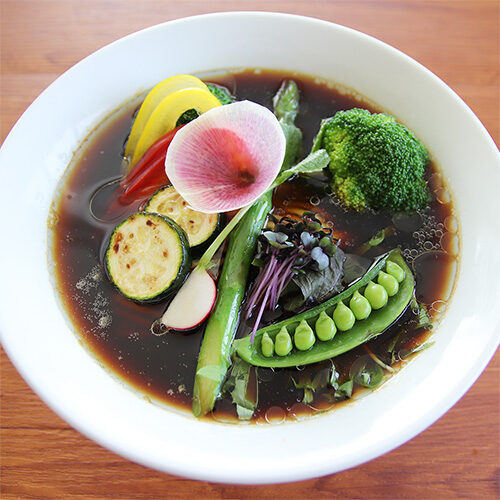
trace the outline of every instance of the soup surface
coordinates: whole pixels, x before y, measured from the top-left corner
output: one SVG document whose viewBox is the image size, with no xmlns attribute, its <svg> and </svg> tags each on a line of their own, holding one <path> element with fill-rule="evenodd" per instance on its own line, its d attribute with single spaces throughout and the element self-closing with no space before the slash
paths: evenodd
<svg viewBox="0 0 500 500">
<path fill-rule="evenodd" d="M 105 246 L 115 225 L 139 207 L 132 205 L 112 214 L 106 212 L 115 185 L 111 183 L 120 176 L 122 151 L 138 101 L 122 107 L 86 141 L 61 183 L 51 216 L 50 229 L 58 292 L 77 333 L 83 342 L 104 366 L 128 384 L 153 400 L 190 411 L 195 371 L 204 326 L 188 334 L 175 333 L 156 337 L 150 330 L 151 324 L 162 315 L 167 303 L 139 305 L 121 296 L 106 276 L 103 265 Z M 432 191 L 432 202 L 426 210 L 411 215 L 366 213 L 360 214 L 344 210 L 328 188 L 327 177 L 323 174 L 299 178 L 284 184 L 275 191 L 273 202 L 274 216 L 299 215 L 306 210 L 315 212 L 341 241 L 340 246 L 347 253 L 359 251 L 360 246 L 385 227 L 391 229 L 381 244 L 365 252 L 365 257 L 373 257 L 398 246 L 416 275 L 416 299 L 425 305 L 434 324 L 444 312 L 452 291 L 457 267 L 459 240 L 451 198 L 436 167 L 431 163 L 426 174 Z M 309 77 L 266 71 L 247 70 L 228 74 L 211 80 L 227 86 L 238 100 L 248 99 L 272 108 L 272 99 L 284 78 L 294 78 L 301 91 L 300 111 L 296 123 L 304 133 L 304 153 L 309 151 L 322 118 L 332 116 L 336 111 L 361 107 L 380 112 L 353 95 L 343 94 L 326 84 Z M 331 408 L 345 399 L 325 383 L 310 390 L 311 380 L 331 377 L 332 363 L 327 361 L 310 366 L 276 370 L 259 368 L 253 371 L 253 390 L 258 390 L 258 405 L 254 414 L 254 421 L 280 422 L 286 419 L 296 419 Z M 416 326 L 415 313 L 410 309 L 382 335 L 355 349 L 333 359 L 338 385 L 348 379 L 353 367 L 369 358 L 381 361 L 388 368 L 386 375 L 399 368 L 417 351 L 429 344 L 429 328 Z M 209 418 L 225 421 L 237 420 L 235 408 L 230 399 L 219 399 Z M 246 335 L 251 325 L 242 323 L 237 336 Z M 253 270 L 249 279 L 256 278 Z"/>
</svg>

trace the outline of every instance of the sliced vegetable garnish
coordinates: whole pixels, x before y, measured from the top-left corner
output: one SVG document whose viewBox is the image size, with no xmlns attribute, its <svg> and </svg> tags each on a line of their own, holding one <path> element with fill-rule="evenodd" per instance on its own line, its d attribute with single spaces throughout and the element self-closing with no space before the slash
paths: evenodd
<svg viewBox="0 0 500 500">
<path fill-rule="evenodd" d="M 189 276 L 181 289 L 176 295 L 162 317 L 161 321 L 166 328 L 181 331 L 188 331 L 194 329 L 204 321 L 212 309 L 216 298 L 216 286 L 214 280 L 208 273 L 195 269 Z"/>
<path fill-rule="evenodd" d="M 193 88 L 184 88 L 169 95 L 161 101 L 151 115 L 145 126 L 143 131 L 140 136 L 132 156 L 131 165 L 135 165 L 151 145 L 160 137 L 176 127 L 178 118 L 187 110 L 194 109 L 200 114 L 205 112 L 213 108 L 222 106 L 218 99 L 207 89 Z"/>
<path fill-rule="evenodd" d="M 166 134 L 156 141 L 148 150 L 121 182 L 118 188 L 119 202 L 125 205 L 135 201 L 138 197 L 150 195 L 169 182 L 165 172 L 164 164 L 167 150 L 176 133 L 180 127 L 177 127 Z"/>
<path fill-rule="evenodd" d="M 142 302 L 158 301 L 181 285 L 190 267 L 191 261 L 187 239 L 181 228 L 172 220 L 157 214 L 145 213 L 135 213 L 116 227 L 110 239 L 106 253 L 106 265 L 109 276 L 119 291 L 128 298 Z"/>
<path fill-rule="evenodd" d="M 208 213 L 215 213 L 238 209 L 253 202 L 269 188 L 280 170 L 285 153 L 286 144 L 284 133 L 274 114 L 265 107 L 249 101 L 242 101 L 212 109 L 183 127 L 176 135 L 168 150 L 166 158 L 166 173 L 175 188 L 193 209 Z"/>
<path fill-rule="evenodd" d="M 173 186 L 167 186 L 162 188 L 154 194 L 148 202 L 144 210 L 148 212 L 158 213 L 169 217 L 176 221 L 179 225 L 186 233 L 191 247 L 198 247 L 199 245 L 208 244 L 214 237 L 220 225 L 221 214 L 209 214 L 192 210 L 187 206 L 187 202 L 180 196 Z"/>
<path fill-rule="evenodd" d="M 147 124 L 153 113 L 164 99 L 173 93 L 179 90 L 189 88 L 195 88 L 208 91 L 207 86 L 199 79 L 191 75 L 179 75 L 165 79 L 159 83 L 150 91 L 143 102 L 135 119 L 127 143 L 125 151 L 125 156 L 131 159 L 134 154 L 140 138 Z M 130 167 L 133 166 L 131 162 Z"/>
</svg>

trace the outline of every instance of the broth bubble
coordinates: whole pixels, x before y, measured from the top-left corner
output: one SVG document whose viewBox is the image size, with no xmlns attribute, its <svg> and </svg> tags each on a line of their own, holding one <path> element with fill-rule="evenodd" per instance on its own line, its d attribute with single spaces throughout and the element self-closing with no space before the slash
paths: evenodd
<svg viewBox="0 0 500 500">
<path fill-rule="evenodd" d="M 290 408 L 288 418 L 295 420 L 301 420 L 307 418 L 312 412 L 310 407 L 302 402 L 294 403 Z"/>
<path fill-rule="evenodd" d="M 451 196 L 449 192 L 446 188 L 442 188 L 436 192 L 436 198 L 439 203 L 444 204 L 449 204 L 451 201 Z"/>
<path fill-rule="evenodd" d="M 266 411 L 265 415 L 265 419 L 268 423 L 273 424 L 279 424 L 285 421 L 286 415 L 286 414 L 285 410 L 278 406 L 272 406 Z"/>
<path fill-rule="evenodd" d="M 168 330 L 168 329 L 165 324 L 162 323 L 161 318 L 159 318 L 152 323 L 151 328 L 151 333 L 154 335 L 158 336 L 162 336 L 166 334 Z"/>
<path fill-rule="evenodd" d="M 459 251 L 459 239 L 456 233 L 448 232 L 442 235 L 440 241 L 440 245 L 443 250 L 449 254 L 454 256 L 458 255 Z"/>
<path fill-rule="evenodd" d="M 431 305 L 431 309 L 439 313 L 441 313 L 445 311 L 446 307 L 446 302 L 441 300 L 436 300 L 438 301 L 434 301 Z"/>
<path fill-rule="evenodd" d="M 444 228 L 448 231 L 453 233 L 457 232 L 458 228 L 458 222 L 456 218 L 452 215 L 450 215 L 445 218 L 444 223 Z"/>
</svg>

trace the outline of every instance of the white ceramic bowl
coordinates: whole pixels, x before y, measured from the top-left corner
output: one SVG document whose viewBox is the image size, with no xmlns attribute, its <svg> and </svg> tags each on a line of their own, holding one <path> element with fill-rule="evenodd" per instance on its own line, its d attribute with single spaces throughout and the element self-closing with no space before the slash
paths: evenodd
<svg viewBox="0 0 500 500">
<path fill-rule="evenodd" d="M 193 17 L 159 25 L 126 37 L 92 54 L 61 76 L 36 99 L 14 127 L 1 149 L 0 160 L 3 178 L 0 190 L 2 285 L 0 289 L 0 329 L 5 350 L 23 377 L 50 407 L 82 433 L 115 452 L 141 464 L 175 474 L 212 481 L 254 483 L 289 481 L 324 475 L 360 464 L 392 449 L 416 435 L 447 411 L 475 381 L 496 349 L 499 339 L 500 285 L 498 280 L 500 227 L 496 216 L 500 169 L 498 150 L 485 129 L 461 99 L 432 73 L 394 48 L 353 30 L 318 20 L 281 14 L 240 12 Z M 423 140 L 448 179 L 461 225 L 462 243 L 458 282 L 448 313 L 434 337 L 435 345 L 421 353 L 388 383 L 368 397 L 318 418 L 276 426 L 230 426 L 204 421 L 150 404 L 109 375 L 82 347 L 72 333 L 53 290 L 47 264 L 47 216 L 55 187 L 75 148 L 98 121 L 130 97 L 170 75 L 240 67 L 255 67 L 294 70 L 328 79 L 354 89 L 397 116 Z"/>
</svg>

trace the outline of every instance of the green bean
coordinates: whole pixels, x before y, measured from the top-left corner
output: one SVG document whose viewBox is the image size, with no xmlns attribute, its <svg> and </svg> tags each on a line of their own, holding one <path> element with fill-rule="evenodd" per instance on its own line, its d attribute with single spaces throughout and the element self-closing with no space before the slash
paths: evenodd
<svg viewBox="0 0 500 500">
<path fill-rule="evenodd" d="M 388 300 L 388 296 L 387 292 L 384 287 L 371 281 L 370 281 L 366 287 L 364 293 L 364 295 L 369 302 L 372 308 L 376 310 L 382 308 L 386 305 Z"/>
<path fill-rule="evenodd" d="M 250 335 L 235 341 L 234 348 L 239 357 L 251 364 L 257 366 L 280 368 L 310 364 L 329 359 L 351 350 L 384 332 L 406 310 L 413 296 L 415 282 L 412 274 L 401 255 L 401 251 L 397 249 L 379 257 L 365 275 L 339 294 L 332 297 L 326 301 L 304 312 L 286 319 L 257 331 L 254 342 L 250 343 Z M 294 348 L 284 356 L 277 355 L 276 343 L 277 335 L 283 328 L 294 331 L 303 319 L 310 325 L 316 325 L 320 317 L 332 317 L 335 309 L 341 301 L 348 303 L 354 294 L 364 289 L 370 281 L 376 280 L 378 274 L 389 261 L 397 264 L 402 270 L 405 276 L 399 287 L 399 292 L 388 300 L 386 306 L 381 309 L 372 311 L 369 317 L 362 321 L 356 321 L 351 329 L 343 332 L 339 331 L 329 340 L 317 342 L 307 351 L 301 351 Z M 269 358 L 262 355 L 261 344 L 262 338 L 265 331 L 275 342 L 275 355 Z"/>
<path fill-rule="evenodd" d="M 310 349 L 314 344 L 316 339 L 313 330 L 305 320 L 302 320 L 296 329 L 294 333 L 294 343 L 296 348 L 302 351 L 306 351 Z"/>
<path fill-rule="evenodd" d="M 274 352 L 274 343 L 273 341 L 267 332 L 265 332 L 262 337 L 261 345 L 262 353 L 265 356 L 269 358 L 269 357 L 273 356 Z"/>
<path fill-rule="evenodd" d="M 386 272 L 391 275 L 400 283 L 404 280 L 405 276 L 405 272 L 402 267 L 401 267 L 396 263 L 392 261 L 387 261 L 386 266 Z"/>
<path fill-rule="evenodd" d="M 381 270 L 377 278 L 377 282 L 384 287 L 389 297 L 393 296 L 399 291 L 399 286 L 398 282 L 395 277 Z"/>
<path fill-rule="evenodd" d="M 338 330 L 341 331 L 345 331 L 350 330 L 353 326 L 355 322 L 355 317 L 352 311 L 341 301 L 337 306 L 333 313 L 333 319 Z"/>
<path fill-rule="evenodd" d="M 364 320 L 371 314 L 372 308 L 368 300 L 356 290 L 353 295 L 350 301 L 349 306 L 357 320 Z"/>
<path fill-rule="evenodd" d="M 327 341 L 332 339 L 336 333 L 337 329 L 334 322 L 332 318 L 327 315 L 325 311 L 322 311 L 319 316 L 315 324 L 315 333 L 319 340 L 323 341 Z"/>
<path fill-rule="evenodd" d="M 275 341 L 275 351 L 278 356 L 287 356 L 291 352 L 292 348 L 292 341 L 287 329 L 284 325 L 276 336 Z"/>
</svg>

